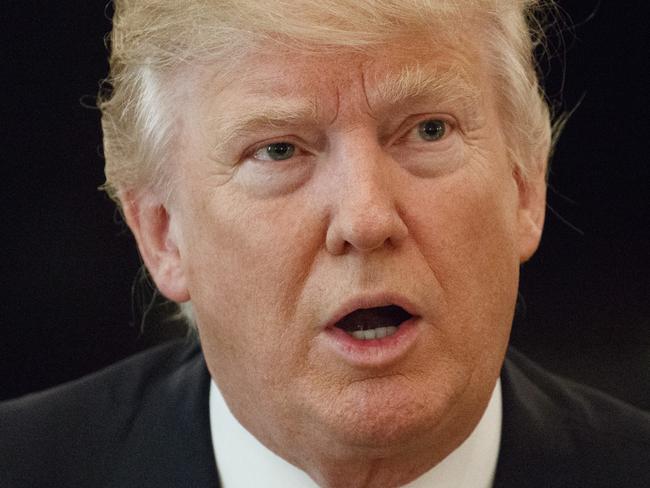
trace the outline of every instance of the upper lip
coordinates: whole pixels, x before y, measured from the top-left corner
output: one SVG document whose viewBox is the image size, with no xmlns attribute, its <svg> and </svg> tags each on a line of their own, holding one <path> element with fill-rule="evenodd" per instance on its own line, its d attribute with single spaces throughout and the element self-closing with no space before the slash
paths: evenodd
<svg viewBox="0 0 650 488">
<path fill-rule="evenodd" d="M 347 315 L 357 310 L 394 305 L 401 307 L 412 316 L 419 316 L 415 306 L 412 302 L 402 295 L 395 293 L 383 293 L 371 295 L 359 295 L 347 301 L 334 312 L 323 328 L 332 328 Z"/>
</svg>

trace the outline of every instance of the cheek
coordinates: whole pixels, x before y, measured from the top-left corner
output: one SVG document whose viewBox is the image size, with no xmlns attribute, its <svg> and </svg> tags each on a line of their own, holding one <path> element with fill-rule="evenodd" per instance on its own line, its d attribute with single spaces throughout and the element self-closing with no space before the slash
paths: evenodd
<svg viewBox="0 0 650 488">
<path fill-rule="evenodd" d="M 517 201 L 516 183 L 506 177 L 499 179 L 466 173 L 451 176 L 438 182 L 433 189 L 420 188 L 418 201 L 412 203 L 411 208 L 419 208 L 418 213 L 408 216 L 412 221 L 412 233 L 420 251 L 438 281 L 445 300 L 445 314 L 449 319 L 447 323 L 456 330 L 454 337 L 466 340 L 457 332 L 457 327 L 478 328 L 502 323 L 507 328 L 517 289 L 519 264 L 516 235 L 517 211 Z"/>
<path fill-rule="evenodd" d="M 305 341 L 286 341 L 286 325 L 295 321 L 296 305 L 318 247 L 319 220 L 309 216 L 308 210 L 281 199 L 266 202 L 262 205 L 251 203 L 244 197 L 223 191 L 203 208 L 192 209 L 190 223 L 186 229 L 185 263 L 191 297 L 204 340 L 220 349 L 214 355 L 220 362 L 238 364 L 246 357 L 247 368 L 279 366 L 282 355 L 287 355 L 287 347 L 300 348 Z M 296 354 L 291 357 L 305 357 Z"/>
</svg>

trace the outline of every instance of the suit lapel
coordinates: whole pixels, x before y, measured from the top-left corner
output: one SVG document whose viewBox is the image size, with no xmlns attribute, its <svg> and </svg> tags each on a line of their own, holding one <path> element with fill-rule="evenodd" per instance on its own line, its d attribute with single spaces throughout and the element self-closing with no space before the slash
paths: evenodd
<svg viewBox="0 0 650 488">
<path fill-rule="evenodd" d="M 565 411 L 557 405 L 539 385 L 549 380 L 543 372 L 526 358 L 511 348 L 508 353 L 501 375 L 503 398 L 503 425 L 500 451 L 495 480 L 494 488 L 519 487 L 557 487 L 580 486 L 575 478 L 575 467 L 573 461 L 575 454 L 566 424 L 567 420 Z"/>
<path fill-rule="evenodd" d="M 180 367 L 174 368 L 172 373 L 153 383 L 141 382 L 148 386 L 142 393 L 142 402 L 131 420 L 121 434 L 124 438 L 124 449 L 119 455 L 118 469 L 110 474 L 110 486 L 123 488 L 130 487 L 173 487 L 212 488 L 220 486 L 211 438 L 209 418 L 209 392 L 210 378 L 197 340 L 188 340 L 181 353 Z"/>
</svg>

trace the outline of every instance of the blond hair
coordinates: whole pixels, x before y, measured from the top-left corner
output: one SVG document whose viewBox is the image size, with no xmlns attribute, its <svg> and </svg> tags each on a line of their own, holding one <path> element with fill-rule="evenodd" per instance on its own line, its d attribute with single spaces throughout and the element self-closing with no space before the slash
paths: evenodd
<svg viewBox="0 0 650 488">
<path fill-rule="evenodd" d="M 500 98 L 501 117 L 512 163 L 523 177 L 545 165 L 552 139 L 549 109 L 539 84 L 533 53 L 544 37 L 538 18 L 552 7 L 552 2 L 536 0 L 152 0 L 115 0 L 115 11 L 110 39 L 111 52 L 107 94 L 100 97 L 106 166 L 106 191 L 119 203 L 119 191 L 154 188 L 168 193 L 173 142 L 177 136 L 178 104 L 174 102 L 173 76 L 185 65 L 193 63 L 215 63 L 225 71 L 246 53 L 274 42 L 280 42 L 298 49 L 368 49 L 388 41 L 393 37 L 415 31 L 425 33 L 443 25 L 442 31 L 453 34 L 450 26 L 461 27 L 469 17 L 480 20 Z"/>
</svg>

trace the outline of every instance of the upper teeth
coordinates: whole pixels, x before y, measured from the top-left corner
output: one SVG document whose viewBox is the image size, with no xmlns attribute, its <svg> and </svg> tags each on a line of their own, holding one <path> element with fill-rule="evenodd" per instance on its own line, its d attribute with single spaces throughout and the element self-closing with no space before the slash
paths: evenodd
<svg viewBox="0 0 650 488">
<path fill-rule="evenodd" d="M 362 340 L 367 340 L 378 339 L 393 335 L 397 331 L 397 327 L 393 326 L 389 326 L 385 327 L 380 327 L 372 329 L 362 330 L 356 330 L 351 333 L 355 338 Z"/>
</svg>

